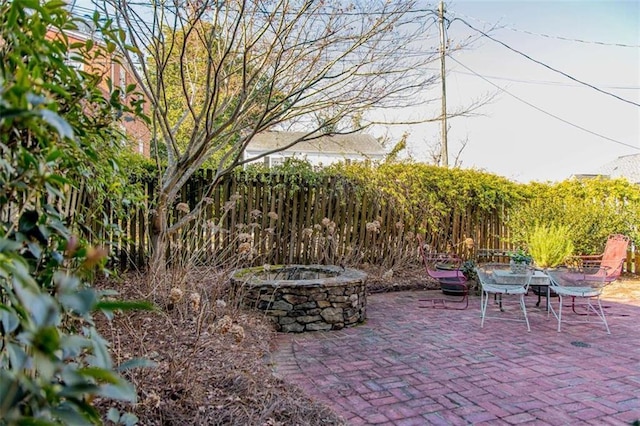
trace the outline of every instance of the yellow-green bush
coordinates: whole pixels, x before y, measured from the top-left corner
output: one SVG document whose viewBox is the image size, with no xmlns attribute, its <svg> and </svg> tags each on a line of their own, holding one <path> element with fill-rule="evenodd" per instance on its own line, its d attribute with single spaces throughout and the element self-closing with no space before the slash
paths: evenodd
<svg viewBox="0 0 640 426">
<path fill-rule="evenodd" d="M 533 229 L 531 233 L 527 238 L 528 251 L 532 257 L 536 266 L 542 268 L 552 268 L 565 263 L 566 259 L 572 255 L 574 247 L 569 235 L 569 227 L 562 225 L 554 225 L 556 224 L 546 225 L 538 224 Z"/>
</svg>

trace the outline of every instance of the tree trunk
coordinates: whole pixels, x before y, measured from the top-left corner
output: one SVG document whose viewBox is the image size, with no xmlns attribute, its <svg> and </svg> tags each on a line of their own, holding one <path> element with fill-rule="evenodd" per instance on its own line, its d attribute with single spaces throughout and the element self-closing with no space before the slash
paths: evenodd
<svg viewBox="0 0 640 426">
<path fill-rule="evenodd" d="M 156 209 L 152 211 L 150 223 L 151 225 L 150 235 L 151 243 L 151 257 L 149 267 L 149 276 L 153 283 L 157 284 L 166 271 L 166 247 L 167 211 L 166 206 L 159 202 L 159 204 Z M 153 289 L 157 288 L 154 284 Z"/>
</svg>

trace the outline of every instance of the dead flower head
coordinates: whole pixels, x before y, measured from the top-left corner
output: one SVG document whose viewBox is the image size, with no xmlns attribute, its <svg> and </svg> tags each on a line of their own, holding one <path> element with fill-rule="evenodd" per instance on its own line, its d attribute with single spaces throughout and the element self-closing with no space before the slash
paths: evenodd
<svg viewBox="0 0 640 426">
<path fill-rule="evenodd" d="M 336 225 L 335 222 L 331 221 L 327 227 L 327 231 L 330 235 L 334 234 L 336 229 Z"/>
<path fill-rule="evenodd" d="M 464 241 L 465 246 L 469 249 L 472 249 L 474 246 L 474 240 L 471 238 L 466 238 Z"/>
<path fill-rule="evenodd" d="M 185 213 L 189 213 L 190 211 L 189 205 L 187 203 L 181 202 L 176 205 L 176 210 Z"/>
<path fill-rule="evenodd" d="M 257 218 L 262 216 L 262 211 L 257 209 L 250 211 L 250 216 L 253 218 Z"/>
<path fill-rule="evenodd" d="M 181 300 L 183 296 L 183 292 L 180 288 L 174 287 L 170 289 L 170 298 L 171 302 L 175 304 Z"/>
<path fill-rule="evenodd" d="M 200 307 L 201 297 L 199 293 L 194 292 L 190 294 L 189 299 L 192 307 L 194 311 L 199 311 Z"/>
<path fill-rule="evenodd" d="M 379 232 L 380 226 L 380 222 L 377 220 L 372 221 L 374 222 L 370 222 L 366 223 L 366 230 L 369 232 Z"/>
<path fill-rule="evenodd" d="M 233 324 L 233 321 L 231 317 L 227 315 L 225 315 L 217 321 L 214 325 L 214 330 L 221 334 L 226 334 L 231 328 Z"/>
<path fill-rule="evenodd" d="M 278 218 L 278 214 L 275 212 L 272 211 L 268 213 L 268 217 L 273 220 L 277 220 Z"/>
<path fill-rule="evenodd" d="M 237 343 L 240 343 L 245 337 L 245 332 L 243 327 L 237 324 L 233 324 L 229 330 L 229 333 L 234 336 L 235 339 Z"/>
<path fill-rule="evenodd" d="M 328 226 L 331 222 L 329 218 L 325 217 L 326 218 L 323 218 L 321 222 L 324 227 Z"/>
<path fill-rule="evenodd" d="M 251 244 L 248 242 L 244 242 L 240 244 L 238 248 L 238 253 L 241 254 L 249 253 L 251 250 Z"/>
<path fill-rule="evenodd" d="M 251 239 L 251 235 L 248 233 L 241 233 L 238 235 L 238 239 L 240 242 L 244 242 L 252 240 Z"/>
</svg>

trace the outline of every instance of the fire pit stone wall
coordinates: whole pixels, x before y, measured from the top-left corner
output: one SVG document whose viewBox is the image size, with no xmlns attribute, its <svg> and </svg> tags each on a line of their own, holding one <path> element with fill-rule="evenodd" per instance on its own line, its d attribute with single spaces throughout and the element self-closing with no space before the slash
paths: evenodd
<svg viewBox="0 0 640 426">
<path fill-rule="evenodd" d="M 232 286 L 241 299 L 244 307 L 255 308 L 263 311 L 272 318 L 278 330 L 284 332 L 296 332 L 337 330 L 355 325 L 364 321 L 366 317 L 366 273 L 355 269 L 323 265 L 288 265 L 284 266 L 261 267 L 242 269 L 234 272 L 231 279 Z"/>
</svg>

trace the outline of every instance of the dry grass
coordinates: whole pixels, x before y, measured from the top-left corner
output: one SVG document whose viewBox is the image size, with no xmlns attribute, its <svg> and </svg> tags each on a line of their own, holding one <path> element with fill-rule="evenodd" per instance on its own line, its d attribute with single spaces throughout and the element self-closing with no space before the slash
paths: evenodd
<svg viewBox="0 0 640 426">
<path fill-rule="evenodd" d="M 261 313 L 240 311 L 228 291 L 225 274 L 216 274 L 203 270 L 178 271 L 161 285 L 154 281 L 154 295 L 149 294 L 148 276 L 128 274 L 119 279 L 101 282 L 97 287 L 116 289 L 122 299 L 153 299 L 158 308 L 157 312 L 134 312 L 118 314 L 112 322 L 99 321 L 99 330 L 111 343 L 116 365 L 136 357 L 146 358 L 156 363 L 156 367 L 134 369 L 125 374 L 138 390 L 138 404 L 126 407 L 110 401 L 102 401 L 98 404 L 104 411 L 112 406 L 137 414 L 141 425 L 340 425 L 345 422 L 328 407 L 305 396 L 303 392 L 274 377 L 266 362 L 275 334 L 270 322 Z M 417 288 L 434 288 L 425 278 L 421 268 L 408 268 L 399 273 L 368 267 L 370 291 L 375 292 Z"/>
</svg>

